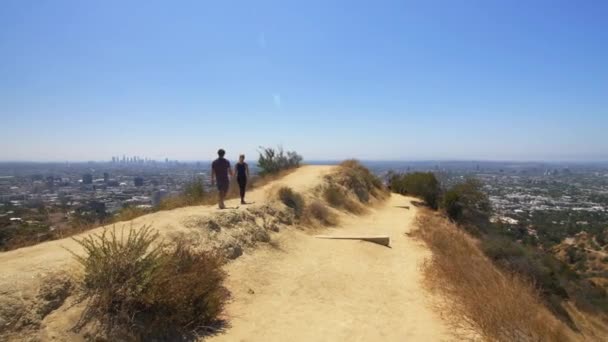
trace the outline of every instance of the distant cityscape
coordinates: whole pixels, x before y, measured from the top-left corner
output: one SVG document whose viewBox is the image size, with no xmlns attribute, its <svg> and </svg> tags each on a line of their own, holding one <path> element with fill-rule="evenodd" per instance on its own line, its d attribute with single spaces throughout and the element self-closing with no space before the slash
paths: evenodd
<svg viewBox="0 0 608 342">
<path fill-rule="evenodd" d="M 48 230 L 62 229 L 68 224 L 70 216 L 83 211 L 96 213 L 103 217 L 109 217 L 128 206 L 146 209 L 155 208 L 165 197 L 181 193 L 186 184 L 197 178 L 202 178 L 205 185 L 209 187 L 210 161 L 184 162 L 167 159 L 159 161 L 142 156 L 112 156 L 108 162 L 52 163 L 0 163 L 0 219 L 13 225 L 45 226 Z M 494 212 L 494 219 L 511 225 L 530 224 L 537 213 L 556 212 L 592 213 L 598 222 L 581 219 L 574 222 L 554 221 L 555 225 L 575 224 L 579 225 L 604 224 L 608 215 L 608 165 L 595 163 L 582 164 L 495 162 L 432 162 L 369 162 L 362 162 L 375 173 L 385 178 L 389 171 L 400 172 L 431 171 L 435 173 L 443 184 L 450 185 L 469 177 L 475 177 L 483 182 L 483 188 L 490 198 Z M 337 163 L 332 161 L 314 162 L 308 162 L 314 164 Z M 252 171 L 256 172 L 255 161 L 249 163 Z M 45 215 L 40 214 L 40 210 L 47 210 Z"/>
</svg>

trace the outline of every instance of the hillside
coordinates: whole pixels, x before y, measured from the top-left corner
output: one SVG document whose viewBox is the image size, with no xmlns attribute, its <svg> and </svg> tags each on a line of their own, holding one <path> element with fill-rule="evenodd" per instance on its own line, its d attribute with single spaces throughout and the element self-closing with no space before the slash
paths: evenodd
<svg viewBox="0 0 608 342">
<path fill-rule="evenodd" d="M 583 231 L 571 237 L 565 239 L 559 244 L 553 247 L 550 251 L 557 257 L 569 265 L 574 270 L 583 277 L 588 279 L 597 285 L 608 290 L 608 245 L 598 243 L 595 237 Z"/>
<path fill-rule="evenodd" d="M 222 316 L 223 325 L 207 327 L 205 335 L 198 338 L 213 341 L 256 340 L 262 341 L 357 340 L 384 340 L 391 341 L 414 340 L 437 341 L 480 338 L 478 333 L 467 324 L 470 312 L 447 317 L 445 303 L 450 303 L 438 292 L 430 291 L 422 270 L 435 255 L 413 230 L 422 229 L 419 218 L 425 214 L 418 199 L 386 192 L 375 178 L 355 163 L 348 162 L 340 166 L 305 166 L 250 193 L 247 198 L 252 204 L 237 207 L 236 199 L 226 202 L 231 209 L 221 211 L 212 206 L 196 206 L 157 212 L 117 226 L 136 229 L 149 224 L 167 240 L 179 235 L 197 248 L 221 253 L 229 262 L 223 267 L 228 275 L 225 285 L 232 296 Z M 82 247 L 72 239 L 63 239 L 0 254 L 0 338 L 8 340 L 33 340 L 84 341 L 100 335 L 100 329 L 96 322 L 78 325 L 87 302 L 80 301 L 78 284 L 82 276 L 71 253 L 82 254 Z M 333 220 L 324 223 L 310 211 L 298 220 L 293 209 L 280 199 L 281 188 L 286 186 L 301 196 L 310 208 L 315 204 L 326 207 Z M 356 240 L 330 240 L 314 238 L 318 235 L 388 235 L 391 240 L 390 247 Z M 104 231 L 102 227 L 75 237 L 79 239 Z M 337 203 L 329 194 L 344 193 L 343 203 Z M 488 262 L 483 261 L 491 274 L 499 274 Z M 466 242 L 475 252 L 480 253 L 473 242 Z M 445 221 L 437 221 L 437 227 L 443 226 Z M 500 298 L 501 293 L 487 293 Z"/>
<path fill-rule="evenodd" d="M 248 199 L 254 204 L 219 212 L 214 206 L 188 207 L 146 215 L 123 225 L 137 227 L 150 224 L 164 236 L 179 234 L 196 235 L 192 240 L 208 248 L 221 249 L 228 257 L 236 259 L 225 266 L 229 276 L 227 286 L 233 296 L 225 315 L 229 325 L 223 332 L 213 336 L 211 340 L 237 340 L 255 336 L 257 340 L 313 339 L 320 336 L 330 340 L 341 340 L 354 338 L 400 340 L 406 338 L 441 340 L 447 338 L 449 330 L 430 306 L 426 292 L 421 288 L 417 265 L 427 256 L 427 250 L 404 234 L 411 229 L 416 210 L 409 198 L 393 194 L 387 201 L 373 205 L 364 216 L 338 212 L 341 222 L 338 226 L 323 230 L 323 234 L 388 234 L 391 238 L 391 248 L 359 241 L 322 240 L 313 237 L 321 228 L 302 229 L 289 224 L 271 195 L 274 190 L 286 185 L 310 198 L 318 197 L 318 187 L 335 168 L 325 166 L 305 166 L 286 176 L 250 193 Z M 20 339 L 24 334 L 42 339 L 83 340 L 91 328 L 78 332 L 70 331 L 77 321 L 84 305 L 75 303 L 72 275 L 77 274 L 71 251 L 81 253 L 80 246 L 71 239 L 64 239 L 0 254 L 1 325 L 19 331 L 11 338 Z M 270 219 L 256 217 L 256 212 L 274 210 Z M 98 228 L 85 234 L 98 234 L 104 228 Z M 230 200 L 227 205 L 236 208 L 236 200 Z"/>
</svg>

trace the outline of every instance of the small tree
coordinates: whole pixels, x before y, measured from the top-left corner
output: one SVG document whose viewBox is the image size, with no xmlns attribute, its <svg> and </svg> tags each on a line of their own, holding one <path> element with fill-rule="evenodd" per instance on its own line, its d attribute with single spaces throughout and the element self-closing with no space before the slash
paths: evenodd
<svg viewBox="0 0 608 342">
<path fill-rule="evenodd" d="M 489 219 L 491 212 L 491 204 L 486 194 L 481 190 L 482 186 L 481 182 L 474 178 L 470 178 L 465 181 L 455 185 L 448 190 L 443 197 L 442 206 L 450 218 L 455 221 L 461 223 L 473 223 L 483 228 Z"/>
<path fill-rule="evenodd" d="M 451 219 L 458 222 L 462 215 L 462 206 L 459 201 L 460 197 L 457 191 L 449 190 L 444 194 L 442 206 L 446 212 L 448 216 Z"/>
<path fill-rule="evenodd" d="M 440 186 L 439 182 L 433 173 L 429 172 L 413 172 L 415 173 L 397 174 L 393 175 L 390 181 L 390 187 L 393 192 L 399 193 L 405 195 L 411 195 L 421 197 L 431 208 L 436 209 L 438 206 L 438 201 L 440 194 Z"/>
<path fill-rule="evenodd" d="M 260 170 L 259 174 L 262 175 L 274 174 L 280 171 L 299 167 L 302 160 L 303 160 L 302 156 L 293 151 L 285 152 L 280 145 L 277 149 L 260 147 L 261 149 L 258 161 L 258 167 Z"/>
</svg>

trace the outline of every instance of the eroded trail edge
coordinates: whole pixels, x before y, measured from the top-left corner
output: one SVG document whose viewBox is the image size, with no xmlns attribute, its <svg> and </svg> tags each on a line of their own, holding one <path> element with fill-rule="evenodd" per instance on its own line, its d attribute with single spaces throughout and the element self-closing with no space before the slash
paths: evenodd
<svg viewBox="0 0 608 342">
<path fill-rule="evenodd" d="M 295 229 L 282 233 L 275 246 L 266 246 L 240 258 L 228 265 L 229 279 L 228 286 L 233 294 L 233 302 L 227 307 L 230 326 L 224 333 L 212 337 L 211 341 L 237 341 L 241 340 L 280 341 L 340 340 L 359 341 L 381 340 L 388 341 L 421 340 L 429 341 L 450 340 L 448 328 L 431 306 L 429 295 L 422 287 L 419 265 L 429 254 L 426 248 L 405 234 L 414 228 L 416 209 L 411 203 L 411 198 L 393 194 L 381 207 L 374 209 L 367 215 L 342 217 L 342 224 L 338 227 L 327 229 L 322 234 L 386 234 L 391 236 L 391 248 L 363 241 L 315 239 L 312 233 Z"/>
</svg>

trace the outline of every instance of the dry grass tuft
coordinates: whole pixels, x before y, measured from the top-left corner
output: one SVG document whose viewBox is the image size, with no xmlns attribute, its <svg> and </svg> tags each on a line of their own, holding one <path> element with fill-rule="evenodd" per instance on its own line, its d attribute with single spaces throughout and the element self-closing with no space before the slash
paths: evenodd
<svg viewBox="0 0 608 342">
<path fill-rule="evenodd" d="M 366 211 L 365 207 L 349 196 L 346 189 L 330 182 L 323 188 L 323 197 L 328 204 L 333 207 L 339 209 L 343 209 L 349 212 L 356 214 L 362 214 Z"/>
<path fill-rule="evenodd" d="M 327 206 L 320 201 L 315 201 L 309 204 L 306 209 L 306 213 L 310 217 L 321 223 L 322 225 L 329 226 L 335 226 L 339 223 L 339 219 L 337 215 L 330 210 Z"/>
<path fill-rule="evenodd" d="M 148 225 L 138 229 L 130 228 L 126 233 L 122 229 L 118 235 L 115 229 L 105 231 L 99 236 L 92 235 L 78 241 L 85 251 L 84 255 L 74 255 L 84 269 L 84 278 L 81 284 L 84 296 L 89 301 L 80 323 L 84 324 L 93 320 L 101 322 L 107 338 L 119 340 L 144 340 L 152 338 L 177 339 L 215 323 L 228 297 L 228 293 L 222 284 L 226 275 L 221 268 L 222 260 L 217 254 L 193 250 L 185 240 L 179 240 L 168 243 L 159 243 L 157 234 Z"/>
<path fill-rule="evenodd" d="M 363 166 L 357 160 L 348 160 L 341 163 L 337 171 L 325 177 L 325 183 L 320 189 L 323 197 L 328 204 L 333 207 L 338 209 L 342 209 L 355 214 L 362 214 L 367 211 L 365 205 L 377 201 L 381 201 L 388 197 L 388 191 L 383 185 L 380 179 Z"/>
<path fill-rule="evenodd" d="M 373 174 L 370 170 L 365 167 L 357 160 L 352 159 L 344 161 L 340 165 L 340 169 L 339 174 L 335 177 L 339 184 L 353 192 L 361 203 L 368 203 L 373 198 L 381 199 L 385 197 L 387 192 L 383 185 L 381 180 Z"/>
<path fill-rule="evenodd" d="M 448 302 L 445 307 L 448 316 L 460 331 L 465 330 L 473 331 L 489 341 L 561 341 L 568 340 L 565 329 L 544 307 L 534 286 L 515 273 L 500 272 L 489 259 L 485 257 L 472 238 L 446 219 L 428 211 L 422 211 L 418 218 L 419 229 L 416 233 L 431 249 L 432 257 L 423 264 L 425 283 L 431 290 L 439 292 Z"/>
<path fill-rule="evenodd" d="M 301 218 L 304 212 L 306 204 L 304 199 L 302 195 L 301 195 L 295 191 L 288 187 L 282 187 L 278 190 L 278 194 L 280 201 L 288 207 L 293 209 L 296 219 Z"/>
</svg>

